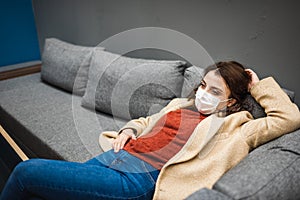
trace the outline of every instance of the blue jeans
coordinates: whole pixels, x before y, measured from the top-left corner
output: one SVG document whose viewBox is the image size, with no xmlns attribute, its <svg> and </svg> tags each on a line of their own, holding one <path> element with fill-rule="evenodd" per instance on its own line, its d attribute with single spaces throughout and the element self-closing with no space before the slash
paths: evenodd
<svg viewBox="0 0 300 200">
<path fill-rule="evenodd" d="M 0 200 L 23 199 L 90 199 L 152 199 L 159 171 L 147 163 L 137 158 L 122 149 L 120 152 L 116 153 L 109 151 L 98 156 L 84 163 L 79 163 L 63 161 L 40 159 L 33 159 L 19 163 L 10 176 L 1 194 Z"/>
</svg>

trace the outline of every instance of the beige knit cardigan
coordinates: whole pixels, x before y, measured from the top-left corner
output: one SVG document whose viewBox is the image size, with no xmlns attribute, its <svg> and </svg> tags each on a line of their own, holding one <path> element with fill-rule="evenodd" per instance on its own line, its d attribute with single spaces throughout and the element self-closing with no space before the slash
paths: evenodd
<svg viewBox="0 0 300 200">
<path fill-rule="evenodd" d="M 290 101 L 289 97 L 282 90 L 272 77 L 270 77 L 262 80 L 253 87 L 250 92 L 255 99 L 265 110 L 267 116 L 263 118 L 253 119 L 252 115 L 247 111 L 242 111 L 223 118 L 212 115 L 201 121 L 192 134 L 187 142 L 179 152 L 165 164 L 160 173 L 156 183 L 155 193 L 153 199 L 164 200 L 172 199 L 173 200 L 186 198 L 194 192 L 202 188 L 212 188 L 213 184 L 226 172 L 236 165 L 254 148 L 269 141 L 295 130 L 300 127 L 300 115 L 298 107 Z M 137 136 L 145 135 L 153 128 L 155 124 L 162 116 L 171 111 L 193 105 L 194 101 L 181 98 L 172 100 L 167 106 L 158 113 L 148 117 L 129 121 L 120 131 L 126 128 L 134 128 L 137 132 Z M 111 148 L 111 140 L 119 133 L 115 132 L 103 132 L 99 138 L 100 145 L 105 151 Z"/>
</svg>

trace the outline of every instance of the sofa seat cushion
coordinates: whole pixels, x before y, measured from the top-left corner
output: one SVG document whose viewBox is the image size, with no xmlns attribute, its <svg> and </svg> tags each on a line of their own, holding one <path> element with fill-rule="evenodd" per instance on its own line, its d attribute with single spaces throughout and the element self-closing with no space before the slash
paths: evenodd
<svg viewBox="0 0 300 200">
<path fill-rule="evenodd" d="M 81 106 L 81 97 L 72 95 L 69 93 L 58 89 L 44 83 L 40 79 L 40 74 L 30 75 L 5 81 L 1 81 L 0 110 L 0 123 L 6 130 L 16 141 L 24 151 L 32 156 L 43 158 L 61 159 L 71 161 L 84 161 L 102 152 L 98 144 L 98 137 L 100 132 L 104 130 L 117 130 L 126 122 L 104 114 L 92 112 L 86 109 Z"/>
<path fill-rule="evenodd" d="M 300 149 L 299 145 L 300 141 L 300 129 L 296 131 L 285 135 L 258 148 L 252 151 L 244 160 L 228 172 L 214 185 L 213 189 L 223 193 L 236 199 L 256 199 L 260 198 L 265 199 L 297 199 L 300 195 L 300 167 Z"/>
</svg>

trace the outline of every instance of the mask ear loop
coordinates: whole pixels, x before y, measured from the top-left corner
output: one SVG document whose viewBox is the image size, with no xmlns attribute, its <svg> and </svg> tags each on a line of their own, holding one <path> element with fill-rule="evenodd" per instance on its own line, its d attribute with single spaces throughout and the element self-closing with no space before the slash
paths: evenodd
<svg viewBox="0 0 300 200">
<path fill-rule="evenodd" d="M 232 98 L 228 98 L 230 99 L 220 100 L 220 102 L 224 102 L 232 100 Z"/>
</svg>

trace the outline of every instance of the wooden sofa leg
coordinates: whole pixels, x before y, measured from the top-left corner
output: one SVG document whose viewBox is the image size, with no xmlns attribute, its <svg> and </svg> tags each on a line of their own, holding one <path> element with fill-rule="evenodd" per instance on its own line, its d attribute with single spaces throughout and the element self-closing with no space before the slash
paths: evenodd
<svg viewBox="0 0 300 200">
<path fill-rule="evenodd" d="M 15 142 L 3 128 L 0 124 L 0 130 L 1 134 L 4 138 L 9 144 L 17 154 L 22 160 L 23 161 L 30 159 L 26 156 L 26 155 Z"/>
</svg>

